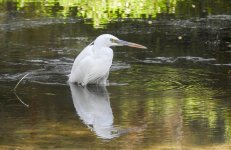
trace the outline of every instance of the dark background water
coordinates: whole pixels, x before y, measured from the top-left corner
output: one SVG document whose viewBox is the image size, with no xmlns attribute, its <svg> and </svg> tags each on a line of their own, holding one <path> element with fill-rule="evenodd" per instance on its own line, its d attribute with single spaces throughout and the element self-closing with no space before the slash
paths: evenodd
<svg viewBox="0 0 231 150">
<path fill-rule="evenodd" d="M 139 1 L 131 2 L 120 1 L 116 2 L 109 1 L 105 3 L 83 1 L 83 3 L 59 1 L 50 2 L 0 1 L 0 49 L 1 53 L 0 74 L 0 149 L 7 149 L 103 149 L 229 149 L 231 137 L 231 75 L 228 73 L 231 69 L 231 2 L 226 0 L 218 1 L 207 0 L 203 1 L 198 0 L 184 1 L 163 1 L 155 2 L 146 0 L 143 4 Z M 106 87 L 89 87 L 84 89 L 76 86 L 70 86 L 66 81 L 74 59 L 83 48 L 95 39 L 99 34 L 110 33 L 121 39 L 142 44 L 148 47 L 147 51 L 125 47 L 114 47 L 114 59 L 109 78 L 110 85 Z M 30 73 L 17 88 L 16 95 L 12 89 L 26 73 Z M 20 100 L 29 105 L 28 109 Z"/>
</svg>

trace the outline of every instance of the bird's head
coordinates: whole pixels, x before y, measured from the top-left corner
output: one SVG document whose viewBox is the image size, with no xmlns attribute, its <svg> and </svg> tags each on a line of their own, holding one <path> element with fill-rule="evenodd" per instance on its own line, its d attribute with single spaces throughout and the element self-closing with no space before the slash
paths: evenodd
<svg viewBox="0 0 231 150">
<path fill-rule="evenodd" d="M 99 38 L 98 36 L 94 42 L 95 45 L 106 47 L 117 46 L 126 46 L 138 48 L 145 49 L 146 49 L 148 48 L 142 45 L 130 42 L 129 42 L 122 40 L 121 40 L 114 36 L 109 34 L 102 34 L 104 35 L 100 35 Z"/>
</svg>

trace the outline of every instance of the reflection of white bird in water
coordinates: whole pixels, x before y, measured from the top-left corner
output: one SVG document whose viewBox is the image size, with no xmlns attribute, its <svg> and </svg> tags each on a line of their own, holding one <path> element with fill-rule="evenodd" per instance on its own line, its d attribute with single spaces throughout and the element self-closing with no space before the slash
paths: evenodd
<svg viewBox="0 0 231 150">
<path fill-rule="evenodd" d="M 127 46 L 139 48 L 146 49 L 146 47 L 141 45 L 121 40 L 120 40 L 114 36 L 109 34 L 103 34 L 96 38 L 97 39 L 85 48 L 83 50 L 76 58 L 72 67 L 71 73 L 69 77 L 69 82 L 81 84 L 83 86 L 87 85 L 88 84 L 99 84 L 106 85 L 106 83 L 109 73 L 110 68 L 112 64 L 113 54 L 113 50 L 109 47 L 114 46 Z"/>
<path fill-rule="evenodd" d="M 111 139 L 115 137 L 118 137 L 122 133 L 116 129 L 113 125 L 113 115 L 112 110 L 110 104 L 108 93 L 105 87 L 106 86 L 88 86 L 85 88 L 80 87 L 82 86 L 77 86 L 74 84 L 70 84 L 70 85 L 72 96 L 73 101 L 76 111 L 85 124 L 89 127 L 96 133 L 98 137 L 105 139 Z"/>
</svg>

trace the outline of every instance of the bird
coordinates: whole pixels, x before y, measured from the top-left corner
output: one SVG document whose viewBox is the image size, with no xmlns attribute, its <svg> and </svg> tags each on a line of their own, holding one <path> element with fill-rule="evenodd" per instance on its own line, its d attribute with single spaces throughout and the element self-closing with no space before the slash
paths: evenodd
<svg viewBox="0 0 231 150">
<path fill-rule="evenodd" d="M 145 46 L 138 44 L 121 40 L 118 38 L 110 34 L 103 34 L 99 36 L 95 39 L 95 40 L 83 49 L 77 57 L 76 57 L 72 66 L 71 72 L 68 79 L 69 83 L 76 83 L 84 87 L 85 86 L 89 84 L 103 85 L 105 86 L 107 85 L 107 81 L 109 74 L 110 68 L 112 64 L 113 58 L 113 50 L 109 47 L 116 46 L 126 46 L 144 49 L 148 49 Z"/>
</svg>

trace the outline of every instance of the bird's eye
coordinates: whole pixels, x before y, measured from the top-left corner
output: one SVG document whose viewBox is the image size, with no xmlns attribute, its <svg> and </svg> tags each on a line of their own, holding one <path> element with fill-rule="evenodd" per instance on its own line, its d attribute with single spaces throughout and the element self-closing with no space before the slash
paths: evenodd
<svg viewBox="0 0 231 150">
<path fill-rule="evenodd" d="M 113 43 L 116 43 L 117 40 L 112 38 L 109 40 Z"/>
</svg>

